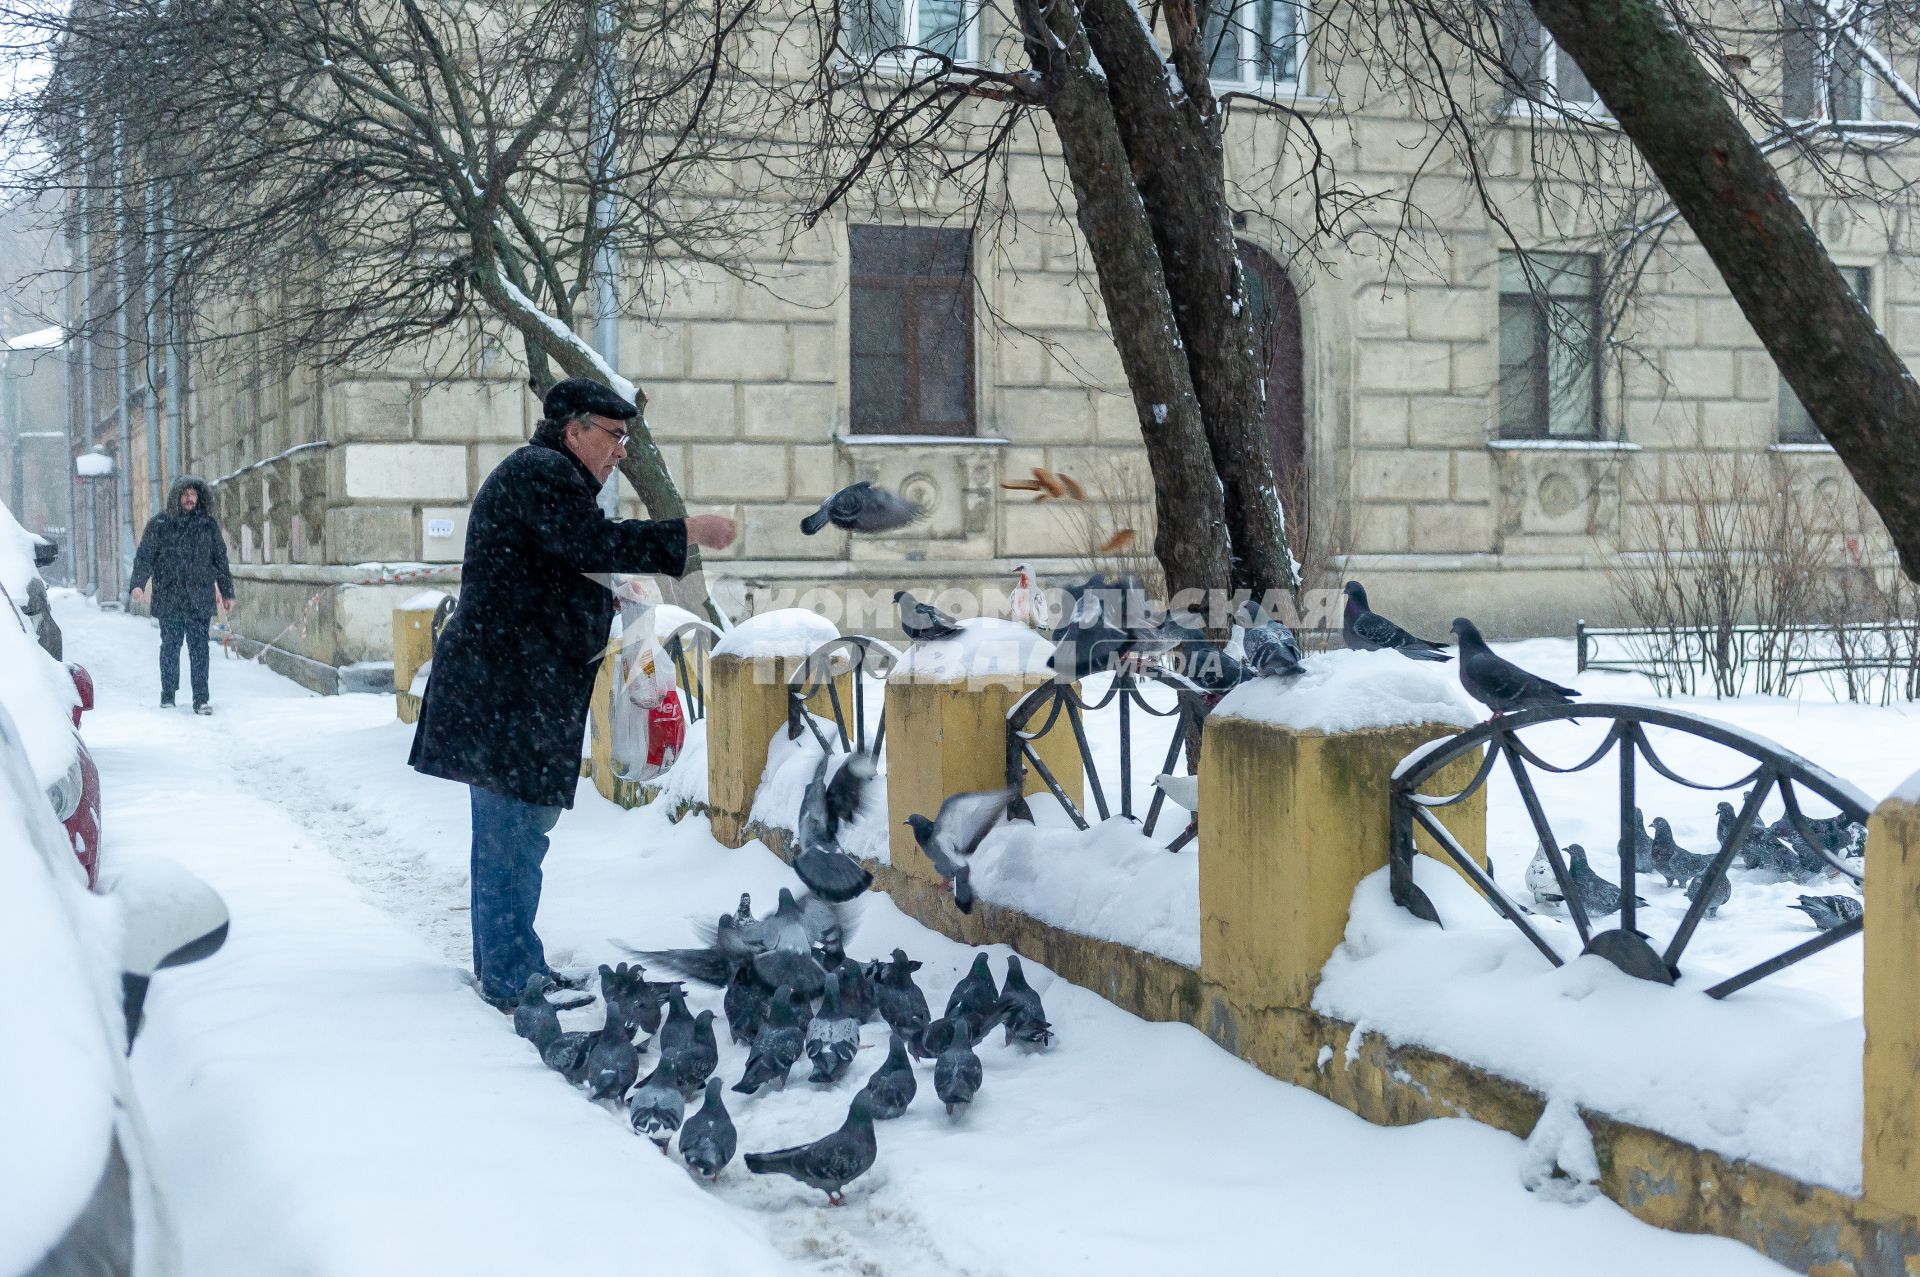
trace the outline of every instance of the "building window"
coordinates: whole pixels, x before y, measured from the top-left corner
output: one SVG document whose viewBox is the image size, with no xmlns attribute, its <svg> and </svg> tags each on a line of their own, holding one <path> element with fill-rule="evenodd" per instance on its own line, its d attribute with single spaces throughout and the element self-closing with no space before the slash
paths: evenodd
<svg viewBox="0 0 1920 1277">
<path fill-rule="evenodd" d="M 1817 0 L 1786 0 L 1783 9 L 1786 24 L 1782 36 L 1782 115 L 1789 120 L 1863 121 L 1869 118 L 1868 80 L 1859 51 L 1838 31 Z"/>
<path fill-rule="evenodd" d="M 1824 443 L 1825 439 L 1785 378 L 1781 377 L 1778 384 L 1778 440 L 1784 443 Z M 1870 311 L 1872 304 L 1872 274 L 1870 266 L 1839 266 L 1839 271 L 1862 302 Z"/>
<path fill-rule="evenodd" d="M 973 321 L 970 231 L 888 226 L 852 226 L 849 231 L 851 255 L 850 289 L 851 431 L 857 434 L 971 435 L 974 431 Z"/>
<path fill-rule="evenodd" d="M 1221 85 L 1298 86 L 1304 53 L 1304 10 L 1295 0 L 1211 0 L 1207 7 L 1203 39 L 1210 65 L 1210 79 Z"/>
<path fill-rule="evenodd" d="M 1530 279 L 1519 254 L 1502 252 L 1500 261 L 1499 364 L 1499 429 L 1503 438 L 1597 438 L 1600 432 L 1600 292 L 1596 255 L 1535 252 L 1526 257 L 1533 271 Z"/>
<path fill-rule="evenodd" d="M 1507 78 L 1506 89 L 1513 102 L 1561 108 L 1590 114 L 1605 110 L 1596 93 L 1573 58 L 1559 51 L 1526 0 L 1506 0 L 1502 30 L 1502 60 Z"/>
<path fill-rule="evenodd" d="M 842 10 L 844 29 L 841 46 L 850 55 L 869 62 L 885 54 L 904 60 L 912 60 L 907 48 L 920 47 L 961 62 L 978 62 L 978 9 L 970 0 L 847 0 Z"/>
</svg>

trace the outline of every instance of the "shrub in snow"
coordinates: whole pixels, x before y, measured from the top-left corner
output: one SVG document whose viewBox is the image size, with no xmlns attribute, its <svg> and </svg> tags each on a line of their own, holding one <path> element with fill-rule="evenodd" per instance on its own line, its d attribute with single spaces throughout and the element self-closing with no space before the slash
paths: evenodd
<svg viewBox="0 0 1920 1277">
<path fill-rule="evenodd" d="M 1547 1200 L 1578 1206 L 1597 1195 L 1600 1170 L 1590 1134 L 1573 1102 L 1562 1097 L 1552 1097 L 1524 1146 L 1520 1169 L 1521 1184 L 1529 1191 Z"/>
</svg>

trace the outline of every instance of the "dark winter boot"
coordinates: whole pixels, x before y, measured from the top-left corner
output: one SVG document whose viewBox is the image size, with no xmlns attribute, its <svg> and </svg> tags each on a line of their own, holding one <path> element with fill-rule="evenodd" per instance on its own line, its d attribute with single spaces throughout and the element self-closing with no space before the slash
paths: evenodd
<svg viewBox="0 0 1920 1277">
<path fill-rule="evenodd" d="M 165 708 L 175 708 L 175 697 L 171 694 L 163 694 L 160 699 L 160 707 Z"/>
<path fill-rule="evenodd" d="M 196 715 L 211 716 L 212 712 L 210 705 L 204 702 L 200 702 L 193 705 L 193 711 Z"/>
</svg>

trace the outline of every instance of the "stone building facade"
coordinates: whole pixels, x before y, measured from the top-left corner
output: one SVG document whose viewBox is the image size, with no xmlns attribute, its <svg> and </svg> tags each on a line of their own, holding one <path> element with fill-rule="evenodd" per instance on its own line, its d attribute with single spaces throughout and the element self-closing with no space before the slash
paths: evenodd
<svg viewBox="0 0 1920 1277">
<path fill-rule="evenodd" d="M 1366 579 L 1382 609 L 1435 634 L 1463 610 L 1494 634 L 1568 633 L 1575 619 L 1612 620 L 1618 611 L 1603 570 L 1635 513 L 1686 499 L 1686 476 L 1717 456 L 1740 456 L 1839 499 L 1851 488 L 1698 248 L 1676 233 L 1613 330 L 1600 320 L 1601 253 L 1555 237 L 1518 162 L 1492 185 L 1516 233 L 1538 252 L 1534 288 L 1465 183 L 1428 183 L 1417 253 L 1364 247 L 1298 254 L 1301 210 L 1275 203 L 1242 214 L 1243 259 L 1261 315 L 1279 486 L 1313 523 L 1302 556 L 1316 572 Z M 622 322 L 619 368 L 647 391 L 650 426 L 692 509 L 737 517 L 744 534 L 710 569 L 751 586 L 879 590 L 1005 583 L 1021 561 L 1048 577 L 1084 570 L 1099 530 L 1151 522 L 1137 501 L 1149 488 L 1134 409 L 1070 220 L 1056 201 L 1057 161 L 1034 152 L 1010 160 L 1013 216 L 971 228 L 932 206 L 824 222 L 761 254 L 759 283 L 693 267 L 649 322 Z M 492 466 L 527 437 L 538 414 L 511 341 L 486 338 L 397 356 L 376 368 L 194 379 L 186 418 L 189 463 L 215 480 L 242 590 L 241 628 L 330 668 L 383 659 L 391 601 L 423 579 L 451 581 L 462 553 L 467 503 Z M 1886 222 L 1838 200 L 1816 200 L 1820 231 L 1899 350 L 1920 352 L 1920 285 Z M 801 537 L 797 522 L 825 494 L 859 477 L 901 489 L 928 509 L 928 521 L 895 538 Z M 1386 108 L 1352 117 L 1333 160 L 1356 186 L 1385 189 L 1412 176 L 1408 123 Z M 1001 488 L 1040 467 L 1074 475 L 1115 507 L 1079 512 Z M 1252 170 L 1277 121 L 1256 117 L 1230 139 L 1230 169 Z M 1314 83 L 1310 61 L 1292 90 L 1303 104 L 1336 100 L 1341 83 Z"/>
</svg>

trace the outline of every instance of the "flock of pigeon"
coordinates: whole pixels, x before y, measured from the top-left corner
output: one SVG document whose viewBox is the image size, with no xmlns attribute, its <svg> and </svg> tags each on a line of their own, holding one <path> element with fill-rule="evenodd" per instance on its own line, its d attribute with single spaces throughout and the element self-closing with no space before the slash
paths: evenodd
<svg viewBox="0 0 1920 1277">
<path fill-rule="evenodd" d="M 1028 983 L 1018 956 L 1009 956 L 997 987 L 985 953 L 978 953 L 936 1019 L 914 975 L 923 965 L 896 948 L 888 959 L 856 963 L 843 948 L 854 922 L 849 906 L 782 889 L 774 913 L 755 919 L 749 896 L 703 931 L 698 948 L 628 952 L 683 979 L 649 981 L 640 962 L 598 967 L 604 1022 L 595 1030 L 563 1031 L 557 1013 L 590 1005 L 592 1000 L 553 1002 L 546 974 L 530 977 L 514 1014 L 515 1031 L 535 1045 L 545 1063 L 603 1104 L 624 1107 L 633 1130 L 667 1152 L 674 1143 L 691 1173 L 711 1183 L 734 1158 L 740 1137 L 724 1101 L 714 1010 L 689 1011 L 687 981 L 723 988 L 722 1010 L 732 1042 L 749 1048 L 742 1074 L 730 1090 L 745 1095 L 785 1086 L 804 1056 L 810 1085 L 835 1087 L 849 1074 L 859 1048 L 861 1025 L 878 1018 L 890 1030 L 887 1056 L 852 1098 L 843 1125 L 809 1144 L 744 1156 L 750 1173 L 786 1175 L 826 1193 L 830 1204 L 843 1204 L 845 1187 L 873 1167 L 877 1154 L 874 1123 L 902 1116 L 920 1091 L 914 1060 L 933 1062 L 933 1092 L 951 1117 L 965 1110 L 985 1082 L 978 1047 L 996 1026 L 1007 1045 L 1030 1051 L 1050 1045 L 1053 1032 L 1039 995 Z M 642 1056 L 657 1058 L 643 1079 Z"/>
<path fill-rule="evenodd" d="M 1736 853 L 1733 863 L 1771 881 L 1812 882 L 1834 871 L 1829 855 L 1843 859 L 1865 859 L 1866 828 L 1841 816 L 1805 819 L 1805 833 L 1785 817 L 1768 826 L 1754 824 Z M 1684 888 L 1688 902 L 1696 901 L 1706 882 L 1715 854 L 1694 852 L 1676 843 L 1669 820 L 1656 816 L 1649 826 L 1639 808 L 1635 809 L 1637 827 L 1633 852 L 1635 875 L 1649 883 L 1659 880 L 1668 888 Z M 1585 849 L 1577 842 L 1564 848 L 1569 884 L 1581 907 L 1590 919 L 1621 911 L 1623 890 L 1591 868 Z M 1855 895 L 1801 895 L 1792 907 L 1805 913 L 1820 931 L 1829 931 L 1863 915 L 1863 904 Z M 1525 881 L 1537 904 L 1564 905 L 1566 896 L 1542 845 L 1527 868 Z M 1704 916 L 1711 918 L 1731 899 L 1734 882 L 1730 874 L 1722 876 L 1709 897 Z M 1721 801 L 1717 810 L 1717 835 L 1723 847 L 1738 818 L 1732 803 Z M 1647 903 L 1636 893 L 1636 906 Z"/>
</svg>

